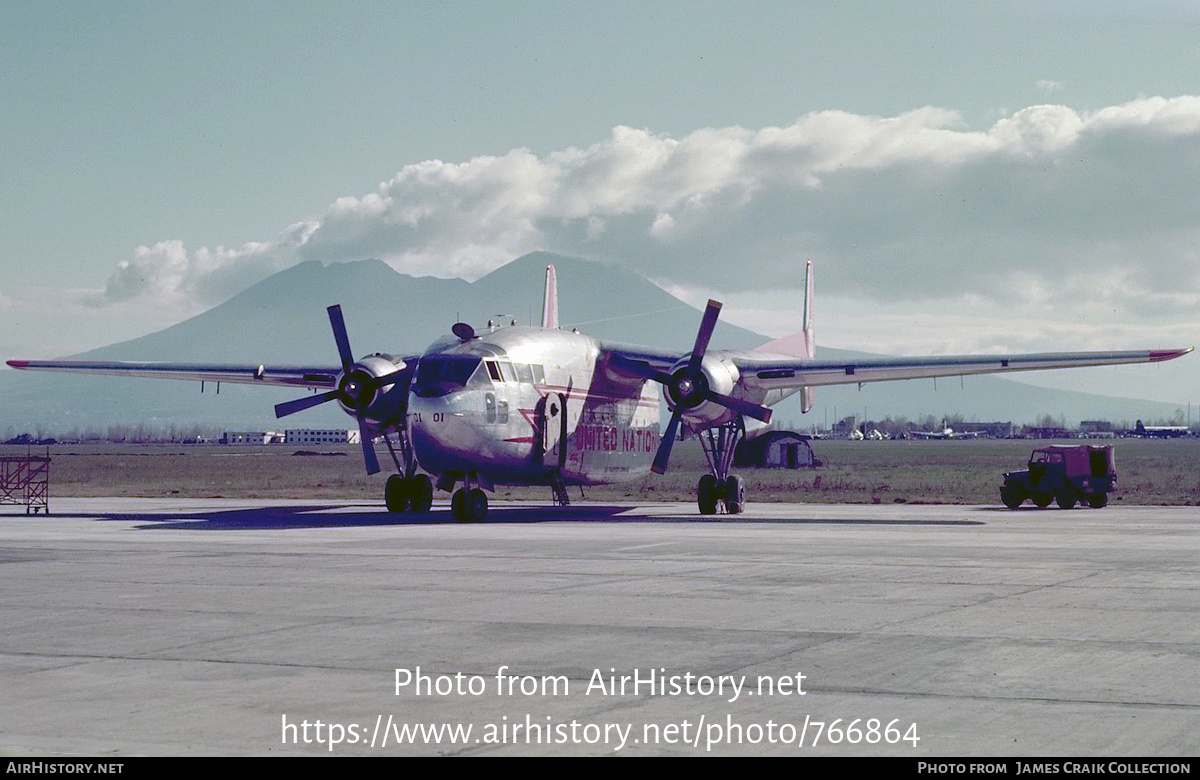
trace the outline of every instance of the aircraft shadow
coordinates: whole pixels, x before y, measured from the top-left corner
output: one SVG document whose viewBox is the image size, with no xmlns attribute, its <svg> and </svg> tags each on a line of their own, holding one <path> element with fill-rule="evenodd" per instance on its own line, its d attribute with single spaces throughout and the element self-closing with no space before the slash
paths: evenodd
<svg viewBox="0 0 1200 780">
<path fill-rule="evenodd" d="M 320 503 L 316 504 L 248 507 L 181 512 L 56 513 L 51 516 L 131 522 L 137 530 L 212 530 L 216 531 L 273 530 L 391 526 L 460 525 L 447 507 L 436 507 L 429 513 L 390 513 L 374 504 Z M 717 515 L 640 513 L 623 516 L 631 509 L 630 505 L 585 504 L 562 507 L 493 507 L 482 525 L 513 524 L 524 525 L 549 522 L 697 523 L 747 523 L 785 525 L 969 526 L 986 524 L 984 520 L 913 518 L 817 518 L 804 516 L 803 504 L 792 505 L 797 509 L 792 517 L 759 517 L 752 512 L 747 515 Z"/>
<path fill-rule="evenodd" d="M 437 508 L 427 513 L 391 513 L 371 505 L 329 504 L 254 507 L 181 513 L 131 512 L 97 513 L 68 515 L 59 513 L 59 517 L 97 518 L 101 520 L 133 522 L 137 530 L 284 530 L 291 529 L 389 526 L 460 525 L 448 508 Z M 630 507 L 590 505 L 585 507 L 501 508 L 490 510 L 486 524 L 576 521 L 611 521 Z"/>
</svg>

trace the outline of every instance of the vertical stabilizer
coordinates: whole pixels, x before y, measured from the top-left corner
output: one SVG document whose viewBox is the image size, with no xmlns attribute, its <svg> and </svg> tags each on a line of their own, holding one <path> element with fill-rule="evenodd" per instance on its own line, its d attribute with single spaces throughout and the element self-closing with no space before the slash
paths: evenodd
<svg viewBox="0 0 1200 780">
<path fill-rule="evenodd" d="M 806 349 L 806 358 L 815 358 L 815 335 L 813 325 L 814 286 L 812 262 L 810 258 L 806 264 L 805 296 L 803 314 L 803 330 Z M 802 413 L 807 413 L 813 407 L 815 399 L 815 387 L 804 387 L 801 392 L 801 403 Z"/>
<path fill-rule="evenodd" d="M 546 268 L 546 273 L 542 320 L 542 327 L 554 329 L 559 328 L 559 315 L 556 274 L 554 265 L 550 264 Z"/>
<path fill-rule="evenodd" d="M 806 268 L 805 295 L 803 313 L 803 330 L 806 349 L 806 358 L 815 358 L 815 336 L 813 326 L 814 286 L 812 260 L 807 260 Z"/>
<path fill-rule="evenodd" d="M 806 262 L 805 290 L 802 313 L 802 331 L 767 343 L 758 349 L 765 352 L 806 359 L 815 358 L 815 339 L 813 320 L 815 291 L 812 260 Z M 814 405 L 814 387 L 800 388 L 802 412 L 807 413 Z"/>
</svg>

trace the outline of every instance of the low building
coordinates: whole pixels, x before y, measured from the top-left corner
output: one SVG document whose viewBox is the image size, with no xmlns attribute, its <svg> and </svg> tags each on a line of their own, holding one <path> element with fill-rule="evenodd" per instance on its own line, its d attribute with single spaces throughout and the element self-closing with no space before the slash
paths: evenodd
<svg viewBox="0 0 1200 780">
<path fill-rule="evenodd" d="M 357 443 L 359 439 L 359 432 L 345 429 L 288 429 L 285 433 L 285 444 L 338 444 Z"/>
<path fill-rule="evenodd" d="M 220 440 L 220 444 L 231 445 L 261 445 L 269 442 L 269 433 L 260 431 L 255 432 L 241 431 L 225 431 Z"/>
<path fill-rule="evenodd" d="M 1092 420 L 1085 420 L 1080 422 L 1079 435 L 1082 438 L 1116 438 L 1116 427 L 1110 421 Z"/>
<path fill-rule="evenodd" d="M 791 431 L 770 431 L 759 436 L 741 441 L 735 451 L 734 464 L 738 466 L 797 469 L 802 468 L 816 468 L 823 464 L 814 455 L 806 437 Z"/>
</svg>

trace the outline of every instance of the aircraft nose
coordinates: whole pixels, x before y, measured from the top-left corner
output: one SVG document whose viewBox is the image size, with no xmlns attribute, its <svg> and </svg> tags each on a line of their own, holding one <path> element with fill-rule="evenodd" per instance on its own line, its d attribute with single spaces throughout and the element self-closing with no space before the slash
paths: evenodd
<svg viewBox="0 0 1200 780">
<path fill-rule="evenodd" d="M 410 397 L 409 420 L 412 442 L 419 463 L 427 470 L 435 473 L 454 468 L 459 458 L 465 455 L 478 455 L 481 445 L 478 433 L 462 411 L 456 408 L 453 394 L 431 397 Z"/>
</svg>

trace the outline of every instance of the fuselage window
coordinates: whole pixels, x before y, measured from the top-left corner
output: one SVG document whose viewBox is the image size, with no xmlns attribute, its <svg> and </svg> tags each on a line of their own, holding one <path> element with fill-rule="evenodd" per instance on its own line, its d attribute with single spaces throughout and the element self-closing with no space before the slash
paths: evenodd
<svg viewBox="0 0 1200 780">
<path fill-rule="evenodd" d="M 533 381 L 535 385 L 545 385 L 544 370 L 541 364 L 532 364 Z"/>
<path fill-rule="evenodd" d="M 515 366 L 518 376 L 519 381 L 526 384 L 533 384 L 534 380 L 531 366 L 529 364 L 521 363 L 517 363 Z"/>
<path fill-rule="evenodd" d="M 508 400 L 498 399 L 495 393 L 491 392 L 487 392 L 484 397 L 485 399 L 485 422 L 491 424 L 504 424 L 508 422 Z"/>
<path fill-rule="evenodd" d="M 494 361 L 488 360 L 490 361 L 486 361 L 486 365 L 488 373 L 492 381 L 497 382 L 503 381 L 498 364 Z"/>
</svg>

